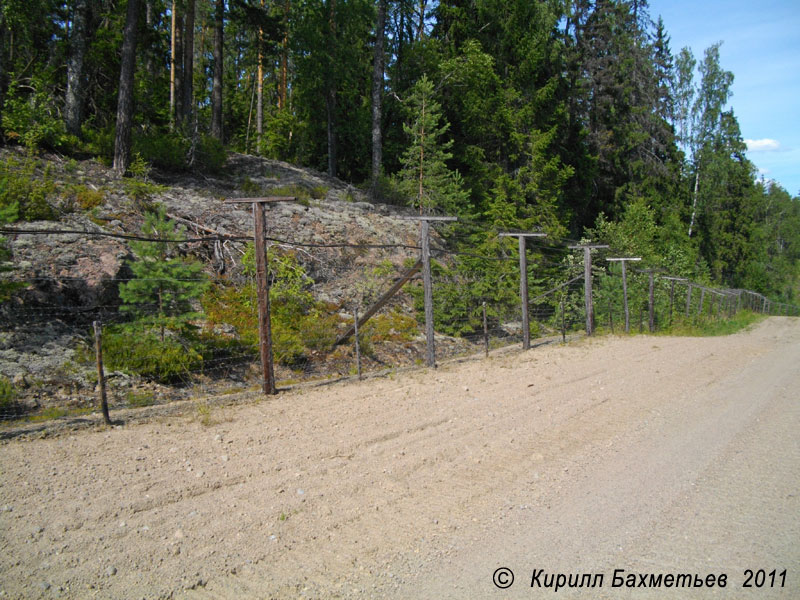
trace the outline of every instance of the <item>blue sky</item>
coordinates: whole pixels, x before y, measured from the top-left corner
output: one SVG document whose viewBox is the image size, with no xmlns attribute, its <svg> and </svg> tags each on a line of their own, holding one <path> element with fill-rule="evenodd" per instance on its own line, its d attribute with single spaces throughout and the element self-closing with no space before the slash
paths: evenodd
<svg viewBox="0 0 800 600">
<path fill-rule="evenodd" d="M 649 0 L 650 14 L 655 22 L 660 14 L 671 39 L 670 46 L 674 56 L 685 46 L 689 46 L 698 62 L 702 59 L 704 50 L 717 41 L 724 41 L 720 51 L 721 67 L 734 73 L 733 95 L 729 103 L 738 119 L 743 137 L 748 142 L 748 157 L 758 168 L 765 178 L 775 180 L 793 196 L 800 196 L 800 71 L 800 0 Z"/>
</svg>

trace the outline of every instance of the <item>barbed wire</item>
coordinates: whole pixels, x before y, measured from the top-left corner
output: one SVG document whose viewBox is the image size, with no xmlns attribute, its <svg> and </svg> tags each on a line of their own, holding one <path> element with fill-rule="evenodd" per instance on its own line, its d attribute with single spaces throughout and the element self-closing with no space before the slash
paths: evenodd
<svg viewBox="0 0 800 600">
<path fill-rule="evenodd" d="M 219 276 L 179 278 L 108 277 L 90 281 L 78 276 L 37 274 L 3 279 L 36 287 L 31 292 L 48 294 L 47 285 L 63 286 L 65 302 L 30 305 L 7 302 L 0 305 L 0 321 L 4 331 L 17 332 L 5 342 L 20 351 L 44 320 L 57 325 L 58 334 L 74 335 L 89 355 L 91 348 L 91 333 L 85 321 L 96 319 L 111 333 L 142 327 L 142 331 L 154 331 L 155 322 L 134 324 L 136 318 L 148 319 L 161 315 L 157 302 L 125 306 L 109 301 L 88 305 L 77 302 L 80 283 L 89 288 L 140 281 L 208 282 L 212 284 L 253 283 L 253 276 Z M 518 268 L 503 269 L 502 285 L 509 287 L 502 294 L 483 291 L 480 284 L 499 285 L 493 263 L 519 260 L 514 251 L 505 256 L 491 256 L 445 246 L 434 250 L 434 256 L 454 258 L 443 275 L 434 271 L 434 286 L 449 286 L 442 302 L 464 305 L 436 309 L 435 324 L 442 331 L 456 332 L 466 343 L 448 342 L 445 350 L 453 355 L 476 351 L 476 345 L 483 341 L 482 302 L 488 307 L 486 331 L 494 347 L 519 343 L 522 335 L 515 328 L 520 316 L 517 292 Z M 131 376 L 135 381 L 156 384 L 165 401 L 188 396 L 190 388 L 217 392 L 228 388 L 263 383 L 259 373 L 260 355 L 241 330 L 229 325 L 215 331 L 201 304 L 194 302 L 198 315 L 190 321 L 196 333 L 211 336 L 197 359 L 167 379 L 170 386 L 158 384 L 158 376 Z M 353 257 L 353 253 L 326 253 L 321 250 L 338 249 L 421 250 L 418 245 L 400 244 L 339 243 L 321 244 L 268 238 L 271 242 L 309 249 L 303 256 L 314 262 L 314 268 L 331 280 L 345 272 L 351 278 L 339 299 L 321 310 L 323 334 L 332 338 L 348 321 L 342 310 L 357 286 L 365 282 L 380 292 L 397 281 L 404 267 L 392 262 L 392 272 L 384 275 L 388 260 L 373 254 Z M 581 326 L 584 312 L 580 289 L 583 277 L 581 260 L 572 265 L 558 259 L 572 254 L 568 248 L 530 242 L 529 251 L 548 253 L 530 260 L 531 270 L 545 270 L 540 279 L 532 279 L 528 312 L 540 334 Z M 401 315 L 411 317 L 401 335 L 389 333 L 396 304 L 389 303 L 373 317 L 378 324 L 383 316 L 384 332 L 360 332 L 361 336 L 374 336 L 372 355 L 363 359 L 375 369 L 414 363 L 423 356 L 424 341 L 421 335 L 420 314 L 405 307 Z M 353 345 L 334 347 L 321 343 L 318 349 L 307 348 L 296 358 L 278 357 L 284 376 L 301 379 L 350 373 L 356 366 Z M 614 319 L 621 309 L 618 298 L 621 274 L 596 264 L 593 273 L 598 314 Z M 645 302 L 647 277 L 632 273 L 629 282 L 630 301 L 641 314 Z M 682 282 L 720 298 L 715 304 L 704 302 L 702 315 L 723 315 L 721 298 L 735 291 L 707 287 L 694 282 Z M 251 241 L 249 237 L 209 236 L 176 240 L 123 236 L 150 242 Z M 0 233 L 47 235 L 57 234 L 96 235 L 91 231 L 51 230 L 27 230 L 0 228 Z M 667 286 L 656 274 L 655 298 L 664 320 Z M 83 382 L 77 375 L 73 377 L 81 386 L 80 397 L 91 403 L 94 397 L 93 382 Z M 125 404 L 125 396 L 134 388 L 114 387 L 111 396 L 118 407 Z M 457 264 L 459 257 L 486 262 L 489 267 Z M 696 293 L 691 299 L 690 316 L 696 316 L 700 301 Z M 16 408 L 0 411 L 0 417 L 20 414 Z M 188 350 L 193 342 L 176 335 Z M 80 364 L 79 370 L 92 371 L 92 364 Z M 544 291 L 560 277 L 567 280 Z M 783 303 L 771 303 L 776 307 L 797 308 Z M 676 300 L 674 315 L 683 314 Z M 392 340 L 393 345 L 380 346 L 383 339 Z M 69 322 L 79 315 L 85 322 Z M 70 377 L 53 372 L 52 378 Z M 88 295 L 88 299 L 110 298 Z"/>
</svg>

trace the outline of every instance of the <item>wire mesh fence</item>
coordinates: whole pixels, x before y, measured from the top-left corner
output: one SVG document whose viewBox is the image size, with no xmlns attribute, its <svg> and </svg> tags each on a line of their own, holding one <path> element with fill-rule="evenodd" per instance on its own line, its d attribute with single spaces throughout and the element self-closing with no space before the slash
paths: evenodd
<svg viewBox="0 0 800 600">
<path fill-rule="evenodd" d="M 124 408 L 155 406 L 201 397 L 223 397 L 246 391 L 257 392 L 264 382 L 260 362 L 256 280 L 252 246 L 243 237 L 224 241 L 213 237 L 171 240 L 184 256 L 217 255 L 222 265 L 214 275 L 146 277 L 122 268 L 116 275 L 90 279 L 58 274 L 55 269 L 25 277 L 5 276 L 15 291 L 0 307 L 0 420 L 20 421 L 83 415 L 97 410 L 100 390 L 94 323 L 100 324 L 106 394 L 112 414 Z M 324 243 L 268 238 L 268 268 L 275 377 L 279 389 L 305 382 L 321 382 L 425 364 L 427 347 L 418 243 L 386 244 L 371 239 Z M 531 339 L 559 340 L 584 329 L 586 318 L 584 269 L 581 253 L 570 251 L 563 242 L 531 242 L 527 267 L 528 305 L 523 309 L 516 243 L 488 243 L 475 252 L 453 251 L 458 237 L 481 235 L 466 228 L 455 233 L 443 231 L 433 245 L 432 291 L 435 352 L 438 361 L 523 343 L 525 312 Z M 626 298 L 630 332 L 662 331 L 666 328 L 724 319 L 741 309 L 778 314 L 798 314 L 797 307 L 771 304 L 765 297 L 742 290 L 718 290 L 668 276 L 665 272 L 628 272 L 624 286 L 619 267 L 604 262 L 600 251 L 592 269 L 592 311 L 597 332 L 624 332 Z M 146 290 L 151 302 L 134 302 L 127 291 L 134 285 Z M 372 310 L 354 336 L 355 314 Z"/>
</svg>

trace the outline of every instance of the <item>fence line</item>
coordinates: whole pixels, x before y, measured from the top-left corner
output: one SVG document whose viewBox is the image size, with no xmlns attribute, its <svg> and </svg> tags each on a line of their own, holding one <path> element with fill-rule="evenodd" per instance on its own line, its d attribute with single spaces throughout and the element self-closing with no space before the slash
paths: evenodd
<svg viewBox="0 0 800 600">
<path fill-rule="evenodd" d="M 23 284 L 24 305 L 13 299 L 0 306 L 0 420 L 75 414 L 96 408 L 99 380 L 89 374 L 95 369 L 93 321 L 101 322 L 108 405 L 112 411 L 125 407 L 164 403 L 197 395 L 226 393 L 261 386 L 258 345 L 247 325 L 247 298 L 235 297 L 242 310 L 218 317 L 196 301 L 197 318 L 190 318 L 191 334 L 170 331 L 159 341 L 155 317 L 163 316 L 157 303 L 143 303 L 123 309 L 118 301 L 99 301 L 98 290 L 136 281 L 208 282 L 215 287 L 240 291 L 253 283 L 252 277 L 162 278 L 109 277 L 94 281 L 72 276 L 35 274 L 14 279 L 13 273 L 3 281 Z M 322 274 L 312 288 L 318 300 L 286 319 L 302 319 L 300 329 L 278 322 L 278 388 L 300 381 L 330 380 L 357 374 L 359 366 L 367 372 L 424 364 L 426 348 L 419 312 L 408 312 L 409 302 L 421 302 L 418 278 L 400 292 L 403 298 L 389 302 L 358 330 L 360 365 L 354 342 L 336 348 L 332 342 L 352 321 L 352 297 L 375 295 L 397 281 L 399 257 L 359 256 L 362 250 L 419 250 L 420 246 L 399 244 L 307 244 L 275 239 L 275 243 L 304 249 L 303 258 Z M 432 285 L 436 288 L 434 317 L 437 351 L 442 358 L 482 352 L 486 338 L 491 348 L 522 344 L 524 338 L 519 309 L 517 257 L 491 256 L 439 248 L 433 252 L 442 261 L 441 272 L 434 271 Z M 545 281 L 528 281 L 533 294 L 527 314 L 534 337 L 580 330 L 586 318 L 582 265 L 569 263 L 567 248 L 531 245 L 530 271 L 548 270 Z M 684 318 L 679 295 L 666 277 L 656 274 L 653 302 L 654 331 L 663 331 L 674 316 L 681 325 L 723 319 L 743 309 L 766 314 L 800 314 L 795 305 L 770 301 L 762 295 L 746 290 L 715 289 L 688 280 L 677 284 L 701 292 L 687 295 L 690 318 Z M 622 301 L 617 274 L 596 267 L 591 271 L 593 310 L 600 328 L 614 331 Z M 119 353 L 133 354 L 142 340 L 158 341 L 176 363 L 166 373 L 157 371 L 164 356 L 143 355 L 138 375 L 121 361 Z M 639 315 L 640 330 L 646 304 L 645 279 L 631 273 L 629 291 L 634 320 Z M 458 270 L 461 258 L 499 266 L 505 279 L 489 279 L 493 271 Z M 331 295 L 330 282 L 350 277 L 347 296 Z M 0 234 L 62 234 L 53 230 L 27 231 L 5 228 Z M 346 256 L 331 256 L 314 252 L 332 248 L 357 251 Z M 84 304 L 74 301 L 77 287 L 98 300 Z M 562 263 L 539 255 L 544 251 L 562 254 Z M 63 303 L 37 302 L 37 292 L 44 298 L 63 298 Z M 485 294 L 467 292 L 467 285 L 487 288 Z M 215 241 L 216 237 L 197 237 L 178 242 Z M 132 236 L 128 239 L 161 243 L 165 240 Z M 65 232 L 91 236 L 96 232 Z M 251 240 L 233 236 L 225 240 Z M 223 319 L 240 319 L 233 325 Z M 277 310 L 286 308 L 277 300 Z"/>
</svg>

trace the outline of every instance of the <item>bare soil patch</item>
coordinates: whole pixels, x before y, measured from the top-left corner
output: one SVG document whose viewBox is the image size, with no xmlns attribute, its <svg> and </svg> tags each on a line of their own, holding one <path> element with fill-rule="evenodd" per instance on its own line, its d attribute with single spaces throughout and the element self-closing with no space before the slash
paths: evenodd
<svg viewBox="0 0 800 600">
<path fill-rule="evenodd" d="M 213 407 L 206 412 L 44 439 L 11 440 L 0 446 L 0 598 L 430 598 L 541 597 L 552 590 L 530 590 L 530 570 L 607 573 L 603 597 L 651 597 L 637 592 L 612 593 L 610 578 L 614 568 L 652 572 L 724 572 L 741 584 L 743 568 L 788 568 L 791 588 L 760 590 L 757 598 L 797 598 L 800 569 L 800 443 L 796 434 L 800 420 L 796 391 L 800 382 L 800 320 L 773 317 L 747 332 L 720 338 L 613 337 L 549 346 L 361 382 L 291 392 L 257 403 Z M 501 565 L 514 569 L 522 582 L 501 594 L 492 584 L 492 572 Z M 738 586 L 728 597 L 746 596 Z"/>
</svg>

